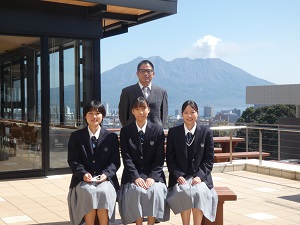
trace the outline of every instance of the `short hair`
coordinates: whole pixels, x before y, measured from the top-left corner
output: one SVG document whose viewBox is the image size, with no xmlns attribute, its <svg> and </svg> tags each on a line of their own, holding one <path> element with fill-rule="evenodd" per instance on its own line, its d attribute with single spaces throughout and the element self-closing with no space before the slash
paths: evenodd
<svg viewBox="0 0 300 225">
<path fill-rule="evenodd" d="M 87 113 L 93 111 L 97 111 L 101 113 L 103 118 L 106 116 L 106 111 L 104 106 L 100 101 L 96 100 L 93 100 L 89 102 L 84 106 L 83 111 L 83 116 L 85 117 Z"/>
<path fill-rule="evenodd" d="M 183 103 L 182 108 L 182 112 L 181 110 L 182 114 L 188 105 L 189 106 L 193 109 L 198 113 L 198 107 L 196 103 L 197 102 L 195 102 L 192 100 L 187 100 L 187 101 Z"/>
<path fill-rule="evenodd" d="M 135 98 L 132 102 L 132 109 L 133 109 L 145 106 L 149 107 L 148 101 L 143 97 L 142 96 Z"/>
<path fill-rule="evenodd" d="M 143 60 L 138 64 L 137 69 L 138 72 L 139 70 L 141 66 L 141 65 L 145 64 L 149 64 L 152 68 L 153 72 L 154 70 L 154 66 L 152 62 L 148 60 Z"/>
</svg>

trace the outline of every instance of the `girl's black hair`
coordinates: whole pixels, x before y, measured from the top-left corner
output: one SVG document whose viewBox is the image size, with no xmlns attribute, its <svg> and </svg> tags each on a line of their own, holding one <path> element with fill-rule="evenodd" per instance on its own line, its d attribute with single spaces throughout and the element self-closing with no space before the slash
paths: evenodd
<svg viewBox="0 0 300 225">
<path fill-rule="evenodd" d="M 196 103 L 197 102 L 195 102 L 192 100 L 187 100 L 187 101 L 183 103 L 182 108 L 182 112 L 181 110 L 182 114 L 188 105 L 189 106 L 193 109 L 198 113 L 198 107 Z"/>
<path fill-rule="evenodd" d="M 140 96 L 140 97 L 135 98 L 132 103 L 132 109 L 134 109 L 140 107 L 145 106 L 149 107 L 148 102 L 144 97 Z"/>
<path fill-rule="evenodd" d="M 106 111 L 104 106 L 100 101 L 96 100 L 93 100 L 89 102 L 84 106 L 83 111 L 83 113 L 84 117 L 85 117 L 87 113 L 93 111 L 97 111 L 101 113 L 102 114 L 102 118 L 104 118 L 106 115 Z"/>
</svg>

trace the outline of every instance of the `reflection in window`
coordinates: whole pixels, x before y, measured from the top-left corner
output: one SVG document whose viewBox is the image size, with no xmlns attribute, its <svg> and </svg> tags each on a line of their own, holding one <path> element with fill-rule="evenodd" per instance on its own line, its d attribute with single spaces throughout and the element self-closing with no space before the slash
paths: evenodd
<svg viewBox="0 0 300 225">
<path fill-rule="evenodd" d="M 39 77 L 38 76 L 37 58 L 40 53 L 40 39 L 35 37 L 13 36 L 2 36 L 0 38 L 0 47 L 6 51 L 0 51 L 0 80 L 1 98 L 0 121 L 0 172 L 38 169 L 42 168 L 41 126 L 39 124 L 37 107 L 38 99 L 38 92 L 37 85 Z"/>
</svg>

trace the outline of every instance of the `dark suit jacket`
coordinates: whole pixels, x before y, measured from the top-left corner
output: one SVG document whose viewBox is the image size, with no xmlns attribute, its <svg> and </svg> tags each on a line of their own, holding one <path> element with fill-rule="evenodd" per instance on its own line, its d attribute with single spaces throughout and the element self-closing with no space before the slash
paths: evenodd
<svg viewBox="0 0 300 225">
<path fill-rule="evenodd" d="M 122 128 L 120 134 L 120 138 L 121 152 L 123 160 L 124 168 L 121 181 L 121 185 L 130 182 L 134 182 L 138 178 L 142 177 L 144 179 L 147 177 L 153 178 L 156 182 L 159 181 L 165 183 L 165 176 L 163 171 L 164 157 L 164 144 L 165 138 L 163 130 L 161 126 L 148 122 L 145 132 L 145 138 L 143 146 L 140 141 L 138 131 L 135 122 Z M 147 176 L 144 177 L 140 174 L 144 174 Z"/>
<path fill-rule="evenodd" d="M 148 121 L 159 124 L 163 126 L 167 123 L 168 115 L 168 99 L 167 92 L 163 89 L 159 87 L 152 84 L 149 100 L 150 113 L 148 115 Z M 119 118 L 121 123 L 123 127 L 135 121 L 135 118 L 132 113 L 132 102 L 134 99 L 143 95 L 138 83 L 137 84 L 129 86 L 123 89 L 121 93 L 119 105 Z"/>
<path fill-rule="evenodd" d="M 213 136 L 212 131 L 208 128 L 203 126 L 197 125 L 194 142 L 192 146 L 193 154 L 192 162 L 193 176 L 197 176 L 201 178 L 201 180 L 205 182 L 210 189 L 213 187 L 213 183 L 211 173 L 213 167 L 214 153 L 214 149 Z M 176 127 L 170 128 L 168 132 L 167 143 L 166 159 L 169 173 L 169 187 L 173 187 L 177 182 L 178 177 L 182 176 L 185 177 L 187 176 L 188 168 L 188 161 L 187 146 L 185 141 L 185 137 L 184 124 Z"/>
<path fill-rule="evenodd" d="M 100 133 L 94 155 L 93 150 L 91 144 L 89 133 L 87 127 L 84 128 L 76 131 L 71 134 L 68 145 L 68 163 L 73 173 L 70 185 L 70 188 L 72 188 L 79 184 L 83 180 L 83 176 L 87 173 L 89 173 L 93 176 L 99 175 L 103 173 L 107 175 L 108 179 L 113 183 L 114 186 L 118 191 L 119 185 L 117 178 L 116 173 L 120 166 L 119 143 L 117 134 L 111 132 L 107 130 L 102 127 Z"/>
</svg>

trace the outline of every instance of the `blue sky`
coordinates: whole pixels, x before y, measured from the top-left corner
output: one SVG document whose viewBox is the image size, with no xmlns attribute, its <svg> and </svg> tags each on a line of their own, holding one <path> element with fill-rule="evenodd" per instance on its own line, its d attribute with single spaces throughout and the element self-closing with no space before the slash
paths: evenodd
<svg viewBox="0 0 300 225">
<path fill-rule="evenodd" d="M 219 58 L 255 76 L 277 84 L 300 84 L 300 0 L 294 0 L 214 0 L 178 0 L 177 14 L 130 28 L 128 33 L 108 38 L 101 41 L 101 61 L 102 73 L 118 65 L 129 62 L 139 56 L 144 57 L 159 56 L 168 61 L 178 58 L 188 57 L 192 59 L 197 58 Z"/>
</svg>

